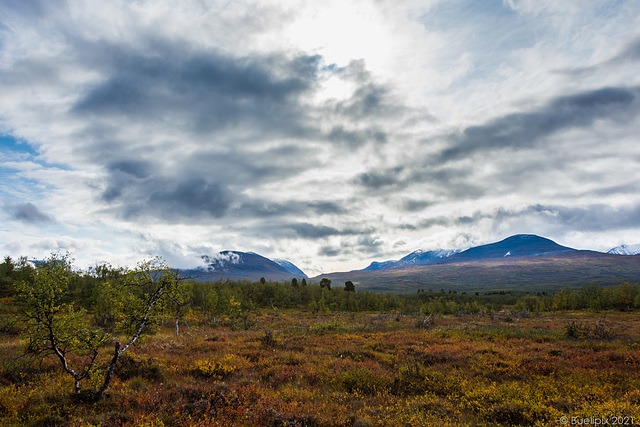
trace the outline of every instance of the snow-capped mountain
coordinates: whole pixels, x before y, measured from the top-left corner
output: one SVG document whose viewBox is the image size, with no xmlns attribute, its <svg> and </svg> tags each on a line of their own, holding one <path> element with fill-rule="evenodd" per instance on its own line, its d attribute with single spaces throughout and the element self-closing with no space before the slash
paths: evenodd
<svg viewBox="0 0 640 427">
<path fill-rule="evenodd" d="M 303 277 L 307 277 L 305 273 L 291 262 L 283 259 L 272 259 L 272 261 L 278 264 L 290 273 L 294 275 Z"/>
<path fill-rule="evenodd" d="M 262 277 L 268 280 L 282 281 L 283 280 L 290 280 L 294 277 L 307 277 L 302 271 L 289 261 L 283 260 L 272 260 L 252 252 L 224 251 L 212 256 L 203 255 L 201 258 L 204 262 L 206 266 L 195 269 L 179 271 L 182 275 L 193 278 L 199 281 L 210 281 L 231 279 L 232 280 L 258 280 Z"/>
<path fill-rule="evenodd" d="M 621 245 L 611 249 L 610 250 L 606 252 L 610 254 L 623 255 L 636 255 L 640 254 L 640 244 L 635 244 L 631 245 Z"/>
<path fill-rule="evenodd" d="M 576 249 L 559 245 L 551 240 L 536 235 L 518 234 L 507 238 L 499 242 L 473 247 L 466 250 L 434 250 L 430 251 L 418 250 L 411 253 L 397 261 L 373 262 L 366 268 L 361 271 L 395 269 L 400 268 L 423 265 L 439 264 L 462 261 L 511 257 L 534 256 L 544 256 L 573 251 Z"/>
<path fill-rule="evenodd" d="M 553 255 L 566 252 L 575 251 L 575 249 L 559 245 L 551 240 L 536 235 L 524 234 L 519 234 L 507 238 L 499 242 L 473 247 L 449 257 L 447 261 L 455 261 L 474 260 L 498 258 L 532 256 L 542 256 Z"/>
<path fill-rule="evenodd" d="M 378 270 L 382 270 L 386 269 L 407 267 L 415 265 L 426 265 L 436 263 L 441 260 L 457 253 L 461 250 L 444 250 L 440 249 L 438 250 L 433 250 L 429 251 L 423 250 L 417 250 L 396 261 L 395 260 L 380 262 L 374 261 L 369 266 L 361 271 Z"/>
<path fill-rule="evenodd" d="M 413 252 L 400 259 L 398 262 L 404 265 L 409 265 L 414 264 L 418 265 L 445 258 L 449 257 L 461 251 L 459 250 L 448 250 L 441 249 L 437 250 L 430 250 L 432 251 L 418 250 Z"/>
</svg>

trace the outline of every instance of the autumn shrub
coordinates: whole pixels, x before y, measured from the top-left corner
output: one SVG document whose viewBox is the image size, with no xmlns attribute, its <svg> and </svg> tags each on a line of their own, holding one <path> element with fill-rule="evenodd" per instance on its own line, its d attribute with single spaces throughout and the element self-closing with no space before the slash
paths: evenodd
<svg viewBox="0 0 640 427">
<path fill-rule="evenodd" d="M 605 320 L 601 318 L 601 319 L 596 320 L 594 327 L 592 329 L 592 334 L 594 338 L 601 339 L 611 339 L 615 337 L 615 333 L 611 329 L 609 324 Z"/>
<path fill-rule="evenodd" d="M 566 325 L 564 329 L 564 333 L 567 338 L 578 339 L 586 339 L 589 334 L 589 329 L 586 325 L 579 323 L 575 321 L 571 321 Z"/>
<path fill-rule="evenodd" d="M 564 335 L 568 338 L 582 340 L 591 338 L 592 339 L 606 340 L 614 338 L 615 336 L 608 323 L 604 319 L 600 318 L 595 323 L 592 328 L 588 325 L 572 321 L 566 324 L 564 328 Z"/>
<path fill-rule="evenodd" d="M 275 415 L 271 424 L 274 427 L 314 427 L 319 425 L 315 418 L 309 415 L 305 415 L 285 414 L 281 413 Z"/>
<path fill-rule="evenodd" d="M 275 347 L 278 343 L 278 342 L 273 333 L 273 331 L 269 330 L 268 330 L 264 332 L 264 333 L 259 339 L 260 342 L 264 348 L 271 348 Z"/>
<path fill-rule="evenodd" d="M 421 363 L 413 363 L 401 367 L 396 374 L 394 380 L 392 390 L 394 394 L 403 396 L 423 394 L 427 389 L 428 373 L 426 368 Z"/>
<path fill-rule="evenodd" d="M 634 390 L 628 392 L 624 395 L 625 399 L 629 402 L 636 405 L 640 405 L 640 390 Z"/>
<path fill-rule="evenodd" d="M 430 392 L 438 396 L 446 396 L 457 393 L 460 385 L 458 378 L 453 373 L 445 374 L 439 371 L 427 368 L 420 363 L 415 362 L 400 367 L 395 375 L 391 389 L 392 393 L 398 396 L 404 396 L 419 395 L 426 392 Z"/>
<path fill-rule="evenodd" d="M 119 359 L 116 371 L 116 376 L 122 380 L 128 380 L 135 377 L 143 378 L 152 381 L 162 381 L 164 377 L 160 364 L 156 359 L 144 356 L 140 356 L 124 353 Z"/>
<path fill-rule="evenodd" d="M 309 326 L 309 332 L 321 334 L 325 332 L 335 331 L 339 331 L 345 328 L 342 323 L 335 321 L 337 322 L 327 322 L 317 323 Z"/>
<path fill-rule="evenodd" d="M 59 427 L 67 426 L 68 422 L 62 417 L 58 415 L 47 415 L 37 419 L 30 424 L 30 427 L 56 427 L 61 426 Z"/>
<path fill-rule="evenodd" d="M 347 370 L 338 375 L 333 381 L 334 384 L 338 390 L 363 395 L 373 396 L 382 393 L 386 393 L 391 384 L 388 380 L 369 368 L 362 366 L 358 366 Z"/>
<path fill-rule="evenodd" d="M 547 408 L 526 404 L 509 402 L 496 405 L 488 410 L 486 416 L 487 421 L 501 425 L 510 426 L 531 426 L 539 422 L 548 423 L 552 418 L 552 412 Z"/>
<path fill-rule="evenodd" d="M 195 362 L 192 369 L 193 374 L 196 376 L 208 378 L 224 379 L 246 365 L 246 360 L 239 356 L 230 354 L 226 354 L 222 359 L 217 361 L 211 360 L 200 360 Z"/>
</svg>

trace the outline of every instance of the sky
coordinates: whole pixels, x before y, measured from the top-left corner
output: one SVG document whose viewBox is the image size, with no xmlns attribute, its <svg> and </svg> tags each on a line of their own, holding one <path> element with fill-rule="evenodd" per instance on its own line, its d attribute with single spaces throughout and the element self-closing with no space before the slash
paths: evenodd
<svg viewBox="0 0 640 427">
<path fill-rule="evenodd" d="M 397 259 L 417 249 L 458 249 L 494 242 L 517 233 L 538 234 L 570 247 L 605 251 L 617 245 L 640 242 L 640 2 L 604 0 L 355 0 L 351 1 L 86 0 L 3 0 L 0 4 L 0 255 L 40 259 L 55 251 L 70 251 L 80 269 L 103 262 L 126 267 L 151 256 L 162 256 L 172 266 L 190 269 L 221 250 L 253 251 L 267 257 L 288 259 L 310 275 L 363 268 L 373 261 Z"/>
</svg>

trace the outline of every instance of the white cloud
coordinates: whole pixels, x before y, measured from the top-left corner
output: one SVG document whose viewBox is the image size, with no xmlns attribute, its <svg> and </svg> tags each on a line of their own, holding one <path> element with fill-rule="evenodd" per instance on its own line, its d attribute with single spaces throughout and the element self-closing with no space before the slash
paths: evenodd
<svg viewBox="0 0 640 427">
<path fill-rule="evenodd" d="M 39 256 L 46 246 L 73 250 L 83 262 L 132 263 L 136 258 L 159 253 L 178 265 L 198 265 L 197 255 L 227 249 L 257 252 L 267 256 L 290 259 L 308 273 L 354 268 L 372 260 L 398 258 L 404 250 L 460 247 L 497 240 L 509 233 L 534 232 L 582 247 L 638 243 L 640 235 L 634 221 L 605 220 L 604 216 L 629 214 L 640 202 L 636 194 L 638 115 L 640 5 L 634 2 L 520 1 L 489 2 L 399 1 L 314 2 L 120 1 L 102 3 L 71 0 L 27 3 L 9 1 L 0 6 L 0 131 L 28 142 L 33 149 L 18 153 L 9 145 L 0 155 L 0 197 L 7 208 L 0 231 L 5 253 Z M 24 223 L 25 218 L 39 219 L 38 212 L 52 221 Z"/>
</svg>

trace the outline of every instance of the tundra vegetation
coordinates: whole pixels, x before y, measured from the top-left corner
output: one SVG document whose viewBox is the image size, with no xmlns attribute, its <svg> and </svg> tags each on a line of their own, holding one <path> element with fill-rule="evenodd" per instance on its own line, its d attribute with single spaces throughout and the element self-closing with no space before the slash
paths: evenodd
<svg viewBox="0 0 640 427">
<path fill-rule="evenodd" d="M 84 425 L 217 426 L 314 426 L 335 425 L 534 426 L 561 425 L 561 417 L 581 419 L 624 417 L 637 423 L 640 418 L 640 285 L 625 283 L 607 288 L 589 284 L 548 294 L 500 292 L 470 295 L 442 289 L 401 294 L 362 292 L 356 284 L 318 284 L 300 280 L 288 282 L 226 282 L 204 283 L 182 279 L 156 259 L 129 270 L 99 264 L 85 272 L 74 270 L 68 255 L 56 255 L 34 267 L 24 260 L 5 259 L 0 268 L 0 424 L 9 426 Z"/>
</svg>

